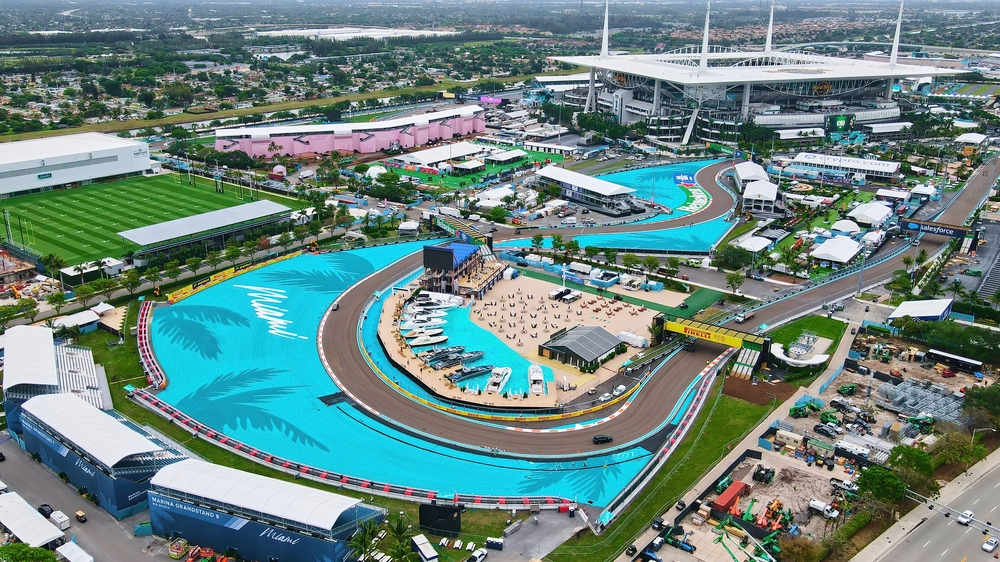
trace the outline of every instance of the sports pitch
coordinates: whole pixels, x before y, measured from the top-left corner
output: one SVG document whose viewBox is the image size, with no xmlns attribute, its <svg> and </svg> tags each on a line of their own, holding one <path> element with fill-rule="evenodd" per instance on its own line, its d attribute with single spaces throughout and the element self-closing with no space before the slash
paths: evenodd
<svg viewBox="0 0 1000 562">
<path fill-rule="evenodd" d="M 176 174 L 164 174 L 153 177 L 140 177 L 61 190 L 12 197 L 0 202 L 0 209 L 11 210 L 10 227 L 13 238 L 45 255 L 52 253 L 64 258 L 70 266 L 107 257 L 121 257 L 124 251 L 118 232 L 242 204 L 238 187 L 227 184 L 225 194 L 217 193 L 209 180 L 199 177 L 197 187 L 178 184 Z M 292 208 L 300 208 L 302 203 L 293 199 L 262 193 L 262 198 L 271 199 Z"/>
</svg>

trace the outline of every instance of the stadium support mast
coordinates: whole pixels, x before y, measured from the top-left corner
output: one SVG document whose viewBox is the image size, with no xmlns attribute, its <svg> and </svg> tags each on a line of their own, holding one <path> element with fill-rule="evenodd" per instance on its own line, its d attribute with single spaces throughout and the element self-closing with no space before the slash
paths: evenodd
<svg viewBox="0 0 1000 562">
<path fill-rule="evenodd" d="M 601 57 L 608 57 L 609 56 L 609 0 L 606 0 L 603 34 L 602 38 Z"/>
<path fill-rule="evenodd" d="M 710 21 L 711 1 L 709 0 L 706 12 L 704 31 L 699 69 L 707 69 L 708 65 L 709 31 L 710 33 Z"/>
<path fill-rule="evenodd" d="M 774 0 L 772 0 L 770 7 L 770 15 L 769 22 L 764 50 L 765 53 L 770 53 L 772 49 L 773 25 L 775 5 Z"/>
<path fill-rule="evenodd" d="M 900 4 L 899 13 L 895 30 L 895 33 L 890 56 L 890 66 L 895 66 L 897 63 L 900 40 L 901 26 L 903 16 L 904 0 L 901 0 Z"/>
</svg>

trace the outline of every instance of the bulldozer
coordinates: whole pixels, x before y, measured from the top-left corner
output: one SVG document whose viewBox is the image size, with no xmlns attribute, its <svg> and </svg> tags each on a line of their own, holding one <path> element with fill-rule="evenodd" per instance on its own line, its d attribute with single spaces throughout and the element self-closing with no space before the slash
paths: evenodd
<svg viewBox="0 0 1000 562">
<path fill-rule="evenodd" d="M 842 396 L 854 396 L 857 391 L 857 384 L 847 384 L 839 387 L 837 392 Z"/>
<path fill-rule="evenodd" d="M 821 413 L 820 418 L 821 423 L 833 423 L 841 426 L 841 422 L 837 415 L 838 411 L 834 410 L 829 410 Z"/>
</svg>

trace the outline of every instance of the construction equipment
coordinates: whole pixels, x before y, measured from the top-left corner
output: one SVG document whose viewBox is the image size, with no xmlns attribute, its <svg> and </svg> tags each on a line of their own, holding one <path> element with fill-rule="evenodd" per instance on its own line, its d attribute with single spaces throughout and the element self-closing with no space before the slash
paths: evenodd
<svg viewBox="0 0 1000 562">
<path fill-rule="evenodd" d="M 841 422 L 837 415 L 838 412 L 835 410 L 829 410 L 821 413 L 820 421 L 823 423 L 833 423 L 839 426 Z"/>
<path fill-rule="evenodd" d="M 683 538 L 678 539 L 674 531 L 675 527 L 671 526 L 660 534 L 666 544 L 670 545 L 690 553 L 697 551 L 696 547 L 687 540 L 687 535 L 685 534 Z"/>
<path fill-rule="evenodd" d="M 921 416 L 908 417 L 906 421 L 909 423 L 914 424 L 921 433 L 929 434 L 933 432 L 934 417 L 930 415 L 919 415 Z"/>
<path fill-rule="evenodd" d="M 780 530 L 776 530 L 764 537 L 756 547 L 755 552 L 756 555 L 769 554 L 779 555 L 781 551 L 778 545 L 778 535 L 780 534 Z"/>
<path fill-rule="evenodd" d="M 743 521 L 750 522 L 754 520 L 754 517 L 752 513 L 752 510 L 756 502 L 756 498 L 751 498 L 751 499 L 747 508 L 743 513 L 742 518 Z"/>
<path fill-rule="evenodd" d="M 733 482 L 733 479 L 731 475 L 725 475 L 717 484 L 715 488 L 716 492 L 720 494 L 724 492 Z"/>
<path fill-rule="evenodd" d="M 807 417 L 810 412 L 817 412 L 822 409 L 822 405 L 814 400 L 810 400 L 805 403 L 791 408 L 789 412 L 790 417 L 795 418 L 800 418 Z"/>
<path fill-rule="evenodd" d="M 752 562 L 775 562 L 775 558 L 769 554 L 766 550 L 760 549 L 761 544 L 743 530 L 734 524 L 732 517 L 727 515 L 716 527 L 719 532 L 718 536 L 713 540 L 714 543 L 722 545 L 733 561 L 734 562 L 743 562 L 744 560 Z M 736 549 L 743 554 L 745 558 L 738 557 L 726 542 L 726 540 L 732 543 Z M 750 553 L 746 549 L 751 541 L 754 543 L 754 553 Z M 734 540 L 733 536 L 739 537 L 740 541 Z"/>
<path fill-rule="evenodd" d="M 783 503 L 776 497 L 766 508 L 765 514 L 768 519 L 776 519 L 780 517 L 781 512 L 783 508 Z"/>
<path fill-rule="evenodd" d="M 852 396 L 856 394 L 857 388 L 857 384 L 846 384 L 848 385 L 843 385 L 838 388 L 838 393 L 842 396 Z"/>
<path fill-rule="evenodd" d="M 755 482 L 759 482 L 763 484 L 769 484 L 773 481 L 775 474 L 775 470 L 760 464 L 758 464 L 752 477 Z"/>
</svg>

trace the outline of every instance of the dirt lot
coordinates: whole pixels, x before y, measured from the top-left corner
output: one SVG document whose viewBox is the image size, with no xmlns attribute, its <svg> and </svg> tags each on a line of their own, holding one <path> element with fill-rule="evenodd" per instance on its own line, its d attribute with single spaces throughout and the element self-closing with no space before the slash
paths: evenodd
<svg viewBox="0 0 1000 562">
<path fill-rule="evenodd" d="M 745 400 L 749 402 L 764 405 L 770 404 L 776 395 L 779 403 L 783 402 L 795 393 L 798 388 L 785 382 L 769 383 L 760 380 L 756 386 L 749 380 L 736 377 L 727 377 L 723 390 L 724 394 Z"/>
</svg>

